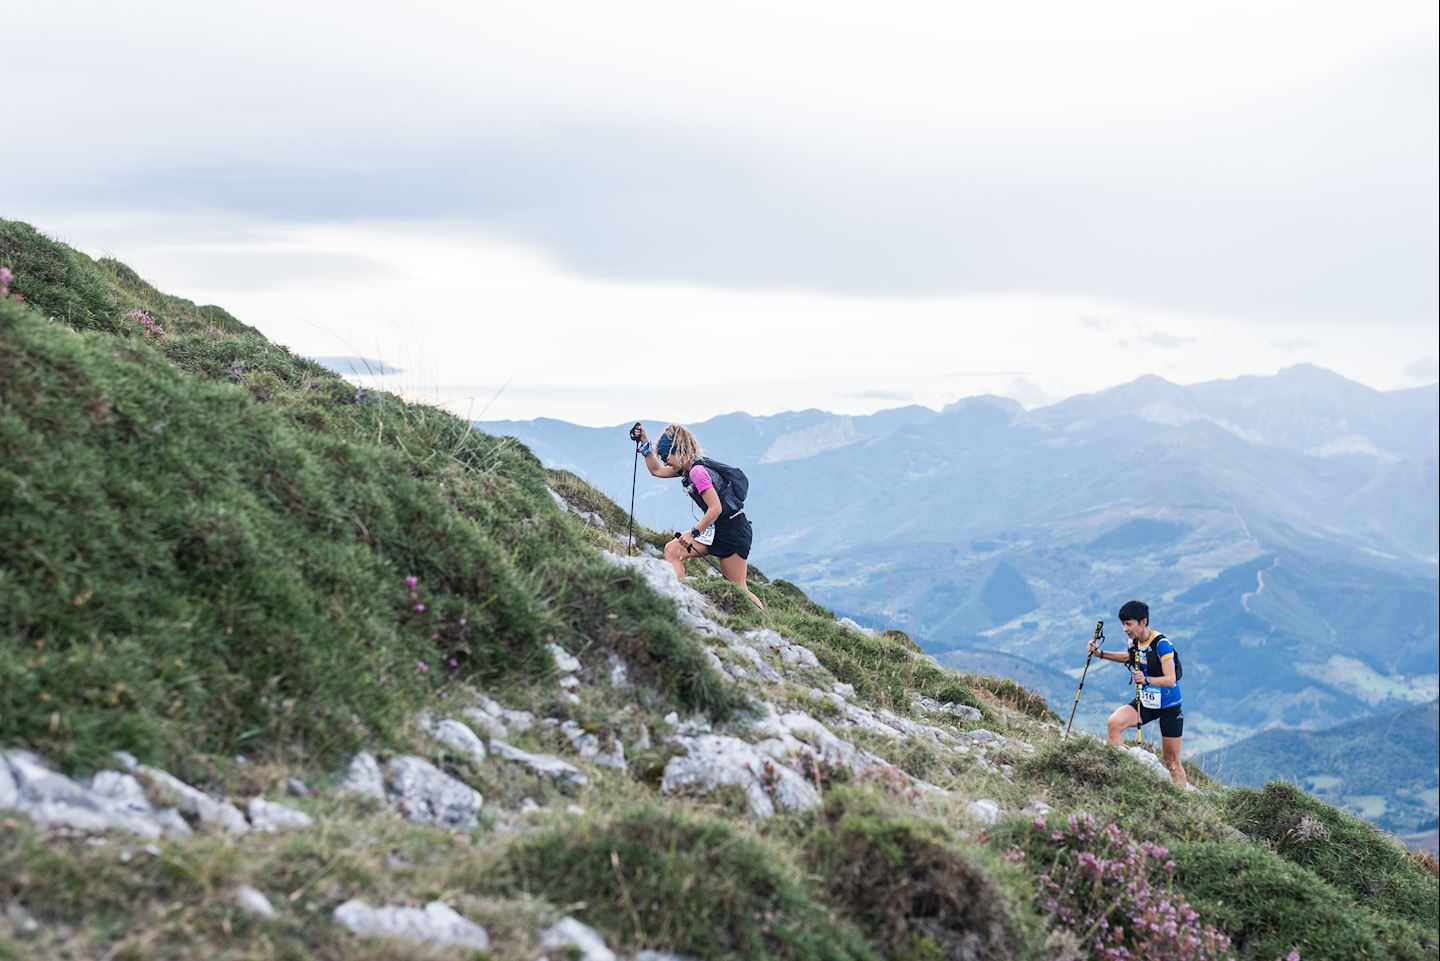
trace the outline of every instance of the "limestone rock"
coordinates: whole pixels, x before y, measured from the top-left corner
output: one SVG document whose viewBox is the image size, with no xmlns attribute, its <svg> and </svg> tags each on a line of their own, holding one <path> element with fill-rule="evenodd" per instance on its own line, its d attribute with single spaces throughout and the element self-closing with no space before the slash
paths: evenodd
<svg viewBox="0 0 1440 961">
<path fill-rule="evenodd" d="M 540 939 L 540 945 L 544 950 L 563 952 L 556 957 L 574 958 L 578 961 L 618 961 L 617 956 L 606 945 L 602 937 L 593 929 L 570 917 L 566 917 L 542 933 Z"/>
<path fill-rule="evenodd" d="M 580 671 L 582 666 L 580 661 L 558 644 L 548 643 L 547 647 L 559 671 L 563 673 L 576 673 Z"/>
<path fill-rule="evenodd" d="M 599 765 L 625 771 L 626 767 L 623 743 L 613 735 L 609 736 L 609 748 L 605 747 L 598 736 L 586 731 L 573 721 L 567 720 L 558 726 L 561 731 L 580 756 Z"/>
<path fill-rule="evenodd" d="M 267 801 L 259 797 L 250 799 L 248 810 L 251 826 L 256 830 L 272 832 L 293 828 L 307 828 L 313 824 L 312 818 L 307 814 L 286 805 Z"/>
<path fill-rule="evenodd" d="M 743 633 L 743 637 L 755 643 L 776 651 L 786 663 L 819 669 L 821 665 L 812 651 L 802 645 L 790 641 L 772 629 L 756 629 Z"/>
<path fill-rule="evenodd" d="M 1124 750 L 1133 758 L 1153 773 L 1168 780 L 1171 778 L 1170 772 L 1165 767 L 1162 761 L 1144 748 L 1134 745 L 1128 745 Z"/>
<path fill-rule="evenodd" d="M 589 781 L 578 768 L 552 755 L 533 754 L 501 740 L 493 738 L 490 743 L 491 751 L 499 758 L 523 764 L 539 775 L 554 780 L 562 780 L 577 786 L 583 786 Z"/>
<path fill-rule="evenodd" d="M 999 821 L 1001 814 L 1000 805 L 996 801 L 989 799 L 978 799 L 970 802 L 966 808 L 966 812 L 969 816 L 986 825 L 993 825 Z"/>
<path fill-rule="evenodd" d="M 661 791 L 667 794 L 695 791 L 707 793 L 722 785 L 732 785 L 741 788 L 752 813 L 759 817 L 773 816 L 777 809 L 796 811 L 814 807 L 820 800 L 818 792 L 811 783 L 784 765 L 763 754 L 753 745 L 732 736 L 703 734 L 690 738 L 680 738 L 687 753 L 669 759 L 662 774 Z"/>
<path fill-rule="evenodd" d="M 978 729 L 968 732 L 964 736 L 965 739 L 979 745 L 1000 746 L 1004 745 L 1005 739 L 1001 736 L 985 729 Z"/>
<path fill-rule="evenodd" d="M 339 786 L 340 791 L 385 801 L 384 778 L 376 758 L 370 751 L 362 751 L 352 759 Z"/>
<path fill-rule="evenodd" d="M 628 674 L 628 668 L 624 660 L 613 652 L 607 652 L 607 661 L 609 669 L 609 684 L 616 689 L 627 689 L 631 686 Z"/>
<path fill-rule="evenodd" d="M 37 756 L 26 751 L 14 750 L 0 757 L 0 808 L 14 808 L 39 824 L 98 832 L 120 829 L 147 838 L 157 838 L 166 831 L 142 791 L 137 798 L 128 783 L 121 786 L 119 773 L 111 772 L 116 777 L 102 779 L 101 783 L 120 792 L 121 797 L 114 797 L 82 785 L 51 769 Z"/>
<path fill-rule="evenodd" d="M 876 637 L 879 633 L 874 629 L 865 627 L 848 617 L 842 617 L 836 622 L 842 626 L 858 632 L 870 638 Z"/>
<path fill-rule="evenodd" d="M 407 755 L 392 759 L 385 770 L 388 799 L 412 822 L 469 830 L 478 827 L 477 816 L 483 802 L 482 796 L 471 787 L 445 773 L 423 758 Z"/>
<path fill-rule="evenodd" d="M 912 696 L 916 702 L 925 710 L 931 713 L 941 713 L 953 715 L 967 721 L 978 721 L 983 718 L 983 714 L 979 709 L 966 705 L 950 702 L 939 702 L 929 697 L 917 694 Z"/>
<path fill-rule="evenodd" d="M 334 920 L 358 935 L 471 948 L 482 950 L 488 948 L 489 938 L 484 928 L 466 919 L 442 902 L 433 901 L 423 909 L 394 906 L 377 908 L 358 900 L 350 900 L 335 909 Z"/>
<path fill-rule="evenodd" d="M 3 756 L 0 756 L 0 809 L 12 809 L 18 807 L 19 797 L 19 789 L 8 763 Z"/>
<path fill-rule="evenodd" d="M 266 919 L 273 919 L 278 915 L 268 898 L 256 888 L 246 885 L 236 890 L 236 900 L 239 905 L 247 914 Z"/>
<path fill-rule="evenodd" d="M 152 800 L 157 796 L 173 803 L 180 812 L 193 818 L 203 825 L 215 827 L 236 835 L 247 833 L 250 827 L 245 817 L 235 805 L 212 797 L 162 770 L 141 764 L 135 771 L 149 782 Z"/>
<path fill-rule="evenodd" d="M 484 744 L 471 728 L 459 721 L 452 719 L 445 719 L 427 728 L 427 732 L 436 740 L 473 761 L 482 762 L 486 760 L 487 754 Z"/>
</svg>

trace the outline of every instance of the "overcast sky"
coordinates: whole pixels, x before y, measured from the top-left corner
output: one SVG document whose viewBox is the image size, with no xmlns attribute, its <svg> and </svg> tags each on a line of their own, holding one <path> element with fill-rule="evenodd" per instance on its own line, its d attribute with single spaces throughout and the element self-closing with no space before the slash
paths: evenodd
<svg viewBox="0 0 1440 961">
<path fill-rule="evenodd" d="M 1434 382 L 1437 372 L 1437 7 L 1435 2 L 727 3 L 243 3 L 53 1 L 6 6 L 0 217 L 25 220 L 91 254 L 117 256 L 167 292 L 219 305 L 303 354 L 378 358 L 401 370 L 383 383 L 485 418 L 553 416 L 589 424 L 813 407 L 851 412 L 993 392 L 1033 405 L 1154 372 L 1184 383 L 1315 362 L 1383 390 Z"/>
</svg>

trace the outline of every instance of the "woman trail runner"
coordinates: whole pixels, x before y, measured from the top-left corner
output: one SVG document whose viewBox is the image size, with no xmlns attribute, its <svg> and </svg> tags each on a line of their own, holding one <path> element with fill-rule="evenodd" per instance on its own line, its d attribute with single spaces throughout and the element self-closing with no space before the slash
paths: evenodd
<svg viewBox="0 0 1440 961">
<path fill-rule="evenodd" d="M 724 576 L 739 586 L 760 610 L 765 606 L 745 584 L 753 531 L 743 505 L 744 490 L 736 491 L 736 480 L 744 481 L 743 473 L 705 458 L 697 440 L 684 426 L 673 424 L 668 426 L 653 447 L 642 425 L 637 424 L 632 430 L 650 473 L 659 478 L 680 478 L 687 494 L 705 513 L 688 532 L 682 532 L 665 547 L 664 555 L 683 582 L 685 575 L 684 561 L 692 554 L 715 556 Z M 708 537 L 710 525 L 714 525 L 713 540 Z"/>
</svg>

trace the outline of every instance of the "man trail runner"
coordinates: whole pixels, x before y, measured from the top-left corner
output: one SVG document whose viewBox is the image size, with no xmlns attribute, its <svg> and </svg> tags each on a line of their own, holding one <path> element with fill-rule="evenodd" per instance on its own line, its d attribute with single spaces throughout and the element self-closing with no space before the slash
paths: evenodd
<svg viewBox="0 0 1440 961">
<path fill-rule="evenodd" d="M 1132 681 L 1138 686 L 1135 700 L 1115 710 L 1107 721 L 1108 742 L 1117 746 L 1123 745 L 1123 732 L 1158 719 L 1162 742 L 1162 761 L 1176 784 L 1183 789 L 1189 784 L 1181 760 L 1181 744 L 1183 732 L 1183 712 L 1179 678 L 1179 659 L 1170 640 L 1149 627 L 1149 606 L 1137 600 L 1126 601 L 1118 613 L 1125 633 L 1131 644 L 1127 652 L 1107 652 L 1100 650 L 1093 637 L 1089 644 L 1089 652 L 1106 660 L 1132 664 Z"/>
</svg>

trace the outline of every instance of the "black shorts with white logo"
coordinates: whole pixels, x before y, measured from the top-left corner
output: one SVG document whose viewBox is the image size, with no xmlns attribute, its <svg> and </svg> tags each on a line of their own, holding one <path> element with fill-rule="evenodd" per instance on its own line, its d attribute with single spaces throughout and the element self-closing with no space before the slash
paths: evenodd
<svg viewBox="0 0 1440 961">
<path fill-rule="evenodd" d="M 1183 704 L 1177 704 L 1170 707 L 1155 709 L 1144 707 L 1140 705 L 1137 699 L 1132 700 L 1130 706 L 1138 711 L 1141 726 L 1158 717 L 1160 730 L 1163 737 L 1173 737 L 1178 738 L 1183 736 Z"/>
<path fill-rule="evenodd" d="M 740 517 L 726 521 L 717 521 L 715 528 L 715 537 L 709 548 L 709 554 L 717 558 L 725 558 L 736 554 L 748 560 L 753 537 L 753 531 L 749 520 L 743 513 Z"/>
</svg>

